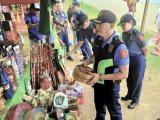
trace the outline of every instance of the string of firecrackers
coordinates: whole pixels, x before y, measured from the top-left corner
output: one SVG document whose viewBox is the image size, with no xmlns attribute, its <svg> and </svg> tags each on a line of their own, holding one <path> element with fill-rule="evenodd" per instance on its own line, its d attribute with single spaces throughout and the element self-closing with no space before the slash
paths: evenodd
<svg viewBox="0 0 160 120">
<path fill-rule="evenodd" d="M 3 87 L 0 87 L 0 107 L 1 105 L 0 110 L 0 115 L 1 117 L 1 113 L 3 109 L 5 106 L 5 99 L 3 97 Z"/>
<path fill-rule="evenodd" d="M 34 89 L 38 89 L 40 88 L 39 83 L 41 82 L 39 78 L 39 77 L 43 75 L 43 71 L 48 70 L 48 73 L 51 78 L 52 82 L 52 87 L 56 85 L 56 81 L 54 73 L 55 70 L 54 70 L 52 62 L 52 51 L 49 45 L 48 44 L 44 44 L 42 45 L 38 45 L 34 47 L 31 48 L 31 52 L 30 56 L 31 62 L 31 71 L 32 87 Z"/>
</svg>

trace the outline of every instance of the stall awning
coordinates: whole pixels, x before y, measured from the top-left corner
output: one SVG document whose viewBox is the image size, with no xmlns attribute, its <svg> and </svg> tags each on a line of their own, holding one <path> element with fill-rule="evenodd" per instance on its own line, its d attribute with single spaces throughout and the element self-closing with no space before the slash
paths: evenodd
<svg viewBox="0 0 160 120">
<path fill-rule="evenodd" d="M 39 0 L 0 0 L 0 4 L 5 5 L 19 4 L 26 4 L 37 3 L 41 1 Z"/>
</svg>

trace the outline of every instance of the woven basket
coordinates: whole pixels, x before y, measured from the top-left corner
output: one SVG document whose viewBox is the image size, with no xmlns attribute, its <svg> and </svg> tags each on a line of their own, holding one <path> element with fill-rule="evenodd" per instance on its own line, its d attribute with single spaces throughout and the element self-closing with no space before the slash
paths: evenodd
<svg viewBox="0 0 160 120">
<path fill-rule="evenodd" d="M 80 65 L 78 65 L 74 68 L 73 73 L 72 75 L 75 80 L 81 82 L 82 83 L 86 83 L 87 84 L 91 79 L 92 81 L 93 75 L 90 73 L 94 73 L 94 72 L 91 68 L 82 66 Z"/>
</svg>

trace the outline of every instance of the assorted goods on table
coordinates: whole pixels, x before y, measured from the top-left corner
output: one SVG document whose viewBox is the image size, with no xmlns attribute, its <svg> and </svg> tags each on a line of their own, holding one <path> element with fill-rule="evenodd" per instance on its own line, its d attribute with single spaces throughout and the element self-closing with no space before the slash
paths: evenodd
<svg viewBox="0 0 160 120">
<path fill-rule="evenodd" d="M 72 81 L 78 81 L 86 84 L 94 77 L 91 73 L 95 72 L 90 68 L 79 65 L 76 66 L 72 74 L 67 75 L 64 63 L 65 59 L 64 54 L 60 56 L 60 50 L 51 48 L 51 46 L 47 44 L 43 44 L 41 45 L 37 45 L 33 46 L 30 50 L 30 59 L 29 63 L 30 67 L 30 78 L 25 79 L 25 87 L 21 89 L 25 89 L 26 93 L 19 96 L 23 101 L 10 107 L 5 115 L 4 119 L 7 120 L 45 120 L 43 119 L 50 120 L 79 120 L 80 116 L 79 105 L 83 103 L 83 90 L 82 85 L 78 83 Z M 10 10 L 7 6 L 1 6 L 0 11 L 0 16 L 2 16 L 0 19 L 0 42 L 4 43 L 0 50 L 0 107 L 1 105 L 0 112 L 0 116 L 5 106 L 5 101 L 10 100 L 14 97 L 14 94 L 17 88 L 21 86 L 21 85 L 17 83 L 17 79 L 24 74 L 24 70 L 23 59 L 20 46 L 16 44 L 19 39 L 19 35 L 16 30 L 16 25 Z"/>
<path fill-rule="evenodd" d="M 2 106 L 0 110 L 0 114 L 5 105 L 5 100 L 9 100 L 12 99 L 13 96 L 15 91 L 16 91 L 17 85 L 17 81 L 16 81 L 19 77 L 23 75 L 24 70 L 23 61 L 21 50 L 19 45 L 10 45 L 8 46 L 3 46 L 0 50 L 0 106 Z"/>
<path fill-rule="evenodd" d="M 18 43 L 20 38 L 20 37 L 16 29 L 15 19 L 13 14 L 11 12 L 9 6 L 1 6 L 0 4 L 0 42 L 2 43 L 4 42 L 5 44 L 10 43 Z"/>
</svg>

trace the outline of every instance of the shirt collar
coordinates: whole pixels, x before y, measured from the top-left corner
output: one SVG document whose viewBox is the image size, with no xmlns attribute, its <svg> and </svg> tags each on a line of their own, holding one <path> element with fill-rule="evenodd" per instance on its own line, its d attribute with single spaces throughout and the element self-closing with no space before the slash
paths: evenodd
<svg viewBox="0 0 160 120">
<path fill-rule="evenodd" d="M 114 32 L 111 36 L 106 42 L 108 44 L 110 44 L 112 42 L 113 38 L 114 37 L 118 35 L 119 35 L 115 30 Z"/>
<path fill-rule="evenodd" d="M 111 44 L 111 43 L 113 39 L 113 37 L 118 36 L 116 35 L 120 35 L 115 31 L 114 32 L 108 40 L 104 41 L 103 46 L 102 44 L 102 49 L 105 45 L 106 47 L 106 44 Z"/>
<path fill-rule="evenodd" d="M 127 33 L 129 34 L 133 34 L 134 30 L 133 26 Z"/>
</svg>

